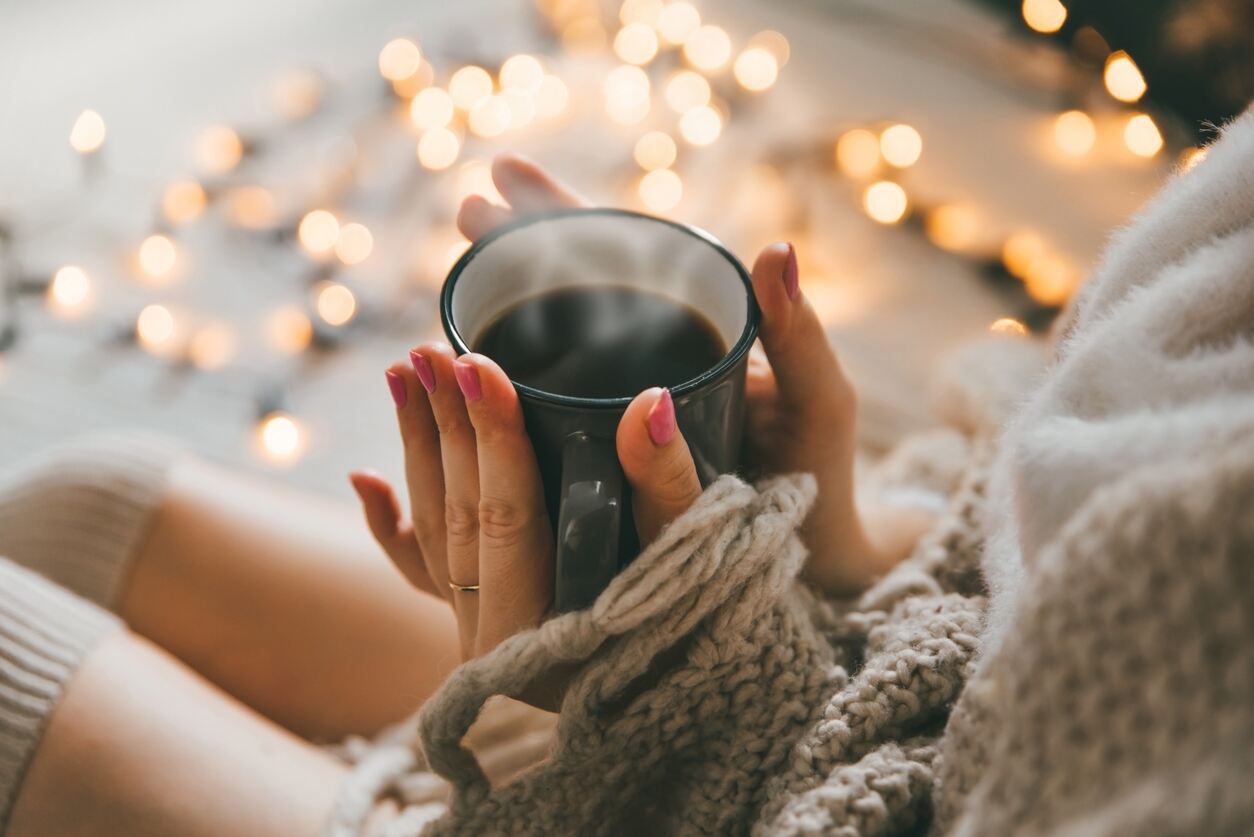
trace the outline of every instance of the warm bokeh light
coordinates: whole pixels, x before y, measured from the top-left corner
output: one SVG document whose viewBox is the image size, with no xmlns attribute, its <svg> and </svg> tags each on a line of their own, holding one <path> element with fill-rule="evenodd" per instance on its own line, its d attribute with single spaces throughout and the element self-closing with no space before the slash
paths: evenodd
<svg viewBox="0 0 1254 837">
<path fill-rule="evenodd" d="M 1107 57 L 1104 72 L 1104 83 L 1111 96 L 1122 102 L 1136 102 L 1143 96 L 1147 88 L 1143 75 L 1131 57 L 1125 51 L 1116 51 Z"/>
<path fill-rule="evenodd" d="M 333 249 L 338 238 L 340 230 L 339 222 L 335 215 L 326 210 L 319 209 L 308 212 L 299 222 L 297 233 L 301 245 L 311 254 L 318 256 L 326 255 Z"/>
<path fill-rule="evenodd" d="M 594 16 L 584 16 L 573 20 L 562 28 L 561 39 L 564 46 L 573 51 L 592 53 L 597 52 L 604 48 L 607 38 L 607 34 L 604 27 Z"/>
<path fill-rule="evenodd" d="M 1201 162 L 1206 157 L 1208 152 L 1206 148 L 1196 147 L 1191 147 L 1182 152 L 1179 159 L 1179 168 L 1181 172 L 1186 172 L 1191 170 Z"/>
<path fill-rule="evenodd" d="M 554 75 L 545 75 L 535 95 L 536 114 L 543 118 L 552 118 L 564 113 L 569 101 L 569 92 L 564 82 L 558 77 Z"/>
<path fill-rule="evenodd" d="M 655 28 L 659 23 L 663 8 L 663 0 L 624 0 L 619 10 L 619 18 L 621 23 L 625 25 L 640 24 Z"/>
<path fill-rule="evenodd" d="M 286 120 L 295 121 L 311 116 L 321 105 L 326 85 L 325 79 L 316 71 L 308 69 L 294 69 L 281 74 L 273 83 L 272 94 L 276 109 Z"/>
<path fill-rule="evenodd" d="M 70 145 L 77 152 L 81 154 L 88 154 L 96 152 L 104 143 L 107 132 L 105 122 L 99 113 L 90 109 L 81 111 L 75 121 L 70 134 Z"/>
<path fill-rule="evenodd" d="M 682 198 L 683 192 L 682 181 L 678 174 L 668 169 L 659 169 L 646 173 L 639 182 L 638 193 L 643 204 L 653 212 L 663 212 L 674 208 Z"/>
<path fill-rule="evenodd" d="M 686 42 L 697 30 L 701 24 L 700 12 L 690 3 L 680 0 L 668 4 L 663 8 L 658 21 L 658 30 L 663 39 L 669 44 L 678 46 Z"/>
<path fill-rule="evenodd" d="M 171 278 L 178 260 L 178 254 L 174 241 L 163 235 L 155 234 L 146 238 L 137 250 L 137 262 L 141 274 L 150 280 L 159 282 Z"/>
<path fill-rule="evenodd" d="M 621 60 L 629 64 L 642 65 L 649 63 L 657 54 L 659 46 L 657 36 L 653 28 L 643 23 L 632 23 L 623 27 L 616 36 L 613 45 L 614 51 Z"/>
<path fill-rule="evenodd" d="M 460 141 L 455 133 L 446 128 L 438 128 L 427 132 L 421 137 L 417 145 L 417 154 L 420 164 L 429 170 L 441 170 L 449 167 L 455 162 L 460 152 Z"/>
<path fill-rule="evenodd" d="M 424 59 L 420 64 L 416 72 L 405 78 L 391 81 L 391 86 L 395 95 L 401 99 L 410 100 L 423 90 L 431 85 L 434 81 L 435 74 L 433 65 Z"/>
<path fill-rule="evenodd" d="M 741 52 L 736 59 L 733 69 L 735 77 L 742 87 L 753 92 L 765 91 L 774 85 L 778 77 L 779 67 L 776 57 L 764 47 L 751 47 Z"/>
<path fill-rule="evenodd" d="M 648 113 L 650 106 L 650 84 L 648 76 L 641 68 L 630 65 L 622 65 L 612 70 L 607 76 L 603 85 L 603 91 L 606 111 L 613 120 L 622 124 L 633 124 L 642 120 Z"/>
<path fill-rule="evenodd" d="M 170 184 L 163 193 L 162 202 L 162 215 L 170 224 L 179 225 L 193 221 L 202 214 L 207 203 L 207 196 L 200 183 L 194 180 L 182 180 Z"/>
<path fill-rule="evenodd" d="M 289 464 L 299 458 L 304 448 L 304 432 L 294 418 L 284 412 L 272 412 L 263 417 L 258 424 L 257 438 L 262 456 L 275 465 L 284 465 Z"/>
<path fill-rule="evenodd" d="M 362 262 L 369 257 L 373 249 L 373 237 L 369 229 L 361 223 L 353 222 L 342 225 L 334 247 L 337 258 L 345 265 L 354 265 Z"/>
<path fill-rule="evenodd" d="M 1045 244 L 1041 237 L 1033 231 L 1025 230 L 1012 234 L 1005 242 L 1002 248 L 1002 262 L 1008 272 L 1012 275 L 1022 279 L 1026 277 L 1032 269 L 1033 265 L 1045 255 Z"/>
<path fill-rule="evenodd" d="M 788 40 L 782 33 L 774 30 L 764 30 L 754 35 L 749 41 L 749 46 L 766 49 L 776 60 L 778 68 L 787 64 L 790 58 L 791 50 Z"/>
<path fill-rule="evenodd" d="M 531 123 L 536 115 L 536 106 L 534 96 L 520 90 L 512 89 L 504 92 L 500 96 L 505 102 L 509 112 L 509 129 L 515 129 L 522 128 Z"/>
<path fill-rule="evenodd" d="M 1022 7 L 1022 14 L 1025 21 L 1030 28 L 1041 33 L 1048 34 L 1056 32 L 1061 28 L 1067 17 L 1067 8 L 1058 0 L 1023 0 Z"/>
<path fill-rule="evenodd" d="M 683 52 L 685 59 L 696 68 L 709 72 L 718 70 L 725 66 L 731 58 L 732 46 L 728 33 L 720 27 L 712 25 L 705 25 L 698 28 L 684 43 Z"/>
<path fill-rule="evenodd" d="M 448 90 L 456 106 L 465 111 L 469 111 L 493 93 L 494 87 L 492 78 L 488 72 L 481 67 L 472 65 L 468 65 L 457 70 L 450 79 L 448 86 Z"/>
<path fill-rule="evenodd" d="M 837 165 L 845 175 L 855 178 L 865 178 L 874 174 L 879 167 L 881 162 L 879 137 L 867 130 L 858 128 L 847 131 L 839 137 L 835 147 L 835 157 Z"/>
<path fill-rule="evenodd" d="M 1131 116 L 1125 124 L 1123 135 L 1125 144 L 1131 153 L 1144 158 L 1150 158 L 1156 155 L 1162 148 L 1164 143 L 1162 135 L 1154 121 L 1149 115 L 1144 113 Z"/>
<path fill-rule="evenodd" d="M 417 93 L 410 104 L 409 113 L 411 124 L 420 131 L 446 127 L 454 118 L 454 103 L 448 92 L 438 87 L 429 87 Z"/>
<path fill-rule="evenodd" d="M 254 183 L 230 188 L 223 196 L 224 211 L 229 222 L 241 228 L 257 230 L 270 228 L 279 222 L 278 209 L 273 194 L 267 189 Z"/>
<path fill-rule="evenodd" d="M 1053 135 L 1056 146 L 1065 154 L 1077 157 L 1086 155 L 1094 146 L 1096 139 L 1096 129 L 1092 118 L 1085 112 L 1078 110 L 1071 110 L 1059 114 L 1054 121 Z"/>
<path fill-rule="evenodd" d="M 718 111 L 711 106 L 706 105 L 691 109 L 680 118 L 679 127 L 682 137 L 689 143 L 696 146 L 703 146 L 711 144 L 720 136 L 723 126 L 723 120 Z"/>
<path fill-rule="evenodd" d="M 979 241 L 981 229 L 981 221 L 979 213 L 972 207 L 962 204 L 948 204 L 937 207 L 926 214 L 924 226 L 926 235 L 934 244 L 943 249 L 955 252 L 970 251 Z"/>
<path fill-rule="evenodd" d="M 212 174 L 223 174 L 235 168 L 242 158 L 244 149 L 242 140 L 231 127 L 223 125 L 214 125 L 204 130 L 198 138 L 196 148 L 196 157 L 199 164 L 204 170 Z"/>
<path fill-rule="evenodd" d="M 502 64 L 499 73 L 500 87 L 504 90 L 518 90 L 525 93 L 535 93 L 539 88 L 545 75 L 543 65 L 534 55 L 520 54 L 511 57 Z"/>
<path fill-rule="evenodd" d="M 634 147 L 633 157 L 639 166 L 647 171 L 669 168 L 675 161 L 677 154 L 677 147 L 673 138 L 664 132 L 658 131 L 650 131 L 639 138 Z"/>
<path fill-rule="evenodd" d="M 397 38 L 387 43 L 380 52 L 378 60 L 379 71 L 383 78 L 389 81 L 398 81 L 414 75 L 418 70 L 422 60 L 421 52 L 417 44 L 407 38 Z"/>
<path fill-rule="evenodd" d="M 1066 302 L 1073 292 L 1077 281 L 1074 271 L 1066 260 L 1058 256 L 1046 254 L 1034 261 L 1024 277 L 1025 288 L 1030 296 L 1042 305 L 1059 306 Z"/>
<path fill-rule="evenodd" d="M 192 364 L 201 370 L 212 370 L 219 369 L 227 365 L 235 355 L 237 348 L 237 338 L 234 330 L 227 322 L 213 321 L 203 325 L 194 332 L 188 344 L 188 357 Z"/>
<path fill-rule="evenodd" d="M 923 144 L 921 136 L 915 128 L 906 124 L 899 123 L 888 127 L 880 135 L 880 150 L 883 157 L 889 164 L 899 168 L 909 167 L 917 162 L 921 155 Z"/>
<path fill-rule="evenodd" d="M 508 103 L 502 95 L 492 95 L 482 100 L 470 110 L 468 124 L 471 132 L 481 137 L 490 138 L 498 136 L 503 133 L 510 127 L 511 119 L 511 111 Z"/>
<path fill-rule="evenodd" d="M 863 195 L 863 206 L 867 214 L 874 220 L 883 224 L 895 224 L 905 216 L 908 206 L 908 199 L 903 187 L 891 181 L 878 181 L 868 186 Z"/>
<path fill-rule="evenodd" d="M 267 319 L 266 331 L 269 342 L 279 351 L 290 354 L 296 354 L 306 349 L 311 343 L 313 336 L 312 324 L 304 311 L 294 306 L 283 306 L 274 310 Z"/>
<path fill-rule="evenodd" d="M 1024 324 L 1013 318 L 1004 317 L 996 320 L 989 325 L 989 331 L 999 335 L 1021 337 L 1027 335 L 1027 329 Z"/>
<path fill-rule="evenodd" d="M 315 309 L 321 319 L 329 325 L 338 327 L 346 324 L 355 316 L 357 309 L 357 301 L 351 290 L 345 286 L 335 282 L 325 281 L 318 284 L 315 289 Z"/>
<path fill-rule="evenodd" d="M 135 331 L 137 340 L 142 347 L 151 352 L 158 353 L 168 352 L 172 348 L 176 331 L 175 318 L 169 309 L 159 304 L 151 304 L 142 309 L 137 318 Z"/>
<path fill-rule="evenodd" d="M 92 291 L 91 280 L 83 268 L 73 265 L 66 265 L 57 270 L 48 286 L 47 295 L 48 304 L 53 313 L 62 318 L 71 319 L 81 315 L 85 310 L 90 299 Z"/>
<path fill-rule="evenodd" d="M 480 160 L 474 160 L 466 163 L 459 168 L 455 180 L 455 196 L 458 203 L 473 195 L 479 195 L 495 203 L 501 204 L 505 202 L 496 187 L 492 177 L 490 164 Z"/>
<path fill-rule="evenodd" d="M 673 74 L 666 83 L 664 97 L 669 107 L 676 112 L 682 114 L 693 108 L 707 105 L 711 99 L 711 87 L 708 81 L 698 73 L 688 70 L 682 70 Z"/>
</svg>

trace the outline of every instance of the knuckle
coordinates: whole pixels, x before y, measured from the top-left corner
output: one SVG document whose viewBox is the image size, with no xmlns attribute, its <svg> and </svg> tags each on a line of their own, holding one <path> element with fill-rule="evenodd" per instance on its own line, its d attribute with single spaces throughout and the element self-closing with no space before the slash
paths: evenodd
<svg viewBox="0 0 1254 837">
<path fill-rule="evenodd" d="M 467 430 L 467 421 L 463 417 L 456 415 L 450 415 L 437 413 L 435 416 L 435 422 L 437 430 L 441 436 L 450 436 Z"/>
<path fill-rule="evenodd" d="M 483 539 L 498 547 L 509 547 L 518 545 L 524 538 L 530 525 L 536 520 L 536 514 L 520 507 L 517 503 L 498 497 L 485 496 L 480 500 L 478 512 L 480 529 Z"/>
<path fill-rule="evenodd" d="M 447 537 L 451 544 L 463 544 L 474 541 L 478 535 L 480 525 L 478 509 L 473 505 L 457 501 L 448 500 L 445 505 L 445 525 Z"/>
</svg>

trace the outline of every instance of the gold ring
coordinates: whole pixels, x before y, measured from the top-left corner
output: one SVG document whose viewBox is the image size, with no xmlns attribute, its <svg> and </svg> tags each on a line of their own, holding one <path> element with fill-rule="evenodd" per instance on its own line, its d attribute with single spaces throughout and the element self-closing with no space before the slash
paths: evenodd
<svg viewBox="0 0 1254 837">
<path fill-rule="evenodd" d="M 480 588 L 480 584 L 466 585 L 461 585 L 449 580 L 448 585 L 451 589 L 457 592 L 478 592 Z"/>
</svg>

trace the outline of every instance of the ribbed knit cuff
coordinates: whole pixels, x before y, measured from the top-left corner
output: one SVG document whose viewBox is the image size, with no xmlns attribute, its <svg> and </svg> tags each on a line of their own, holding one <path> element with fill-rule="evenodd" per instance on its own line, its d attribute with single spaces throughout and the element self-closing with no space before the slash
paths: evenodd
<svg viewBox="0 0 1254 837">
<path fill-rule="evenodd" d="M 0 557 L 0 833 L 4 832 L 24 777 L 52 711 L 65 686 L 83 659 L 100 639 L 121 629 L 121 622 L 112 614 L 54 585 L 38 575 Z"/>
<path fill-rule="evenodd" d="M 162 496 L 170 466 L 178 454 L 178 446 L 162 438 L 143 434 L 113 434 L 88 437 L 53 449 L 0 476 L 0 554 L 35 571 L 103 607 L 112 608 L 132 557 L 141 547 Z"/>
</svg>

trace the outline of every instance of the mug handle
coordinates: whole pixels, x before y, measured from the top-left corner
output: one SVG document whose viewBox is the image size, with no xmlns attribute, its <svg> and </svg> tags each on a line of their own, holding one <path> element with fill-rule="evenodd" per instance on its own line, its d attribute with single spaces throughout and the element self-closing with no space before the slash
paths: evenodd
<svg viewBox="0 0 1254 837">
<path fill-rule="evenodd" d="M 606 588 L 618 570 L 619 535 L 622 515 L 624 478 L 618 461 L 613 439 L 596 438 L 577 430 L 566 437 L 563 449 L 560 500 L 556 541 L 555 592 L 555 608 L 558 613 L 582 609 L 592 604 L 600 592 Z"/>
</svg>

